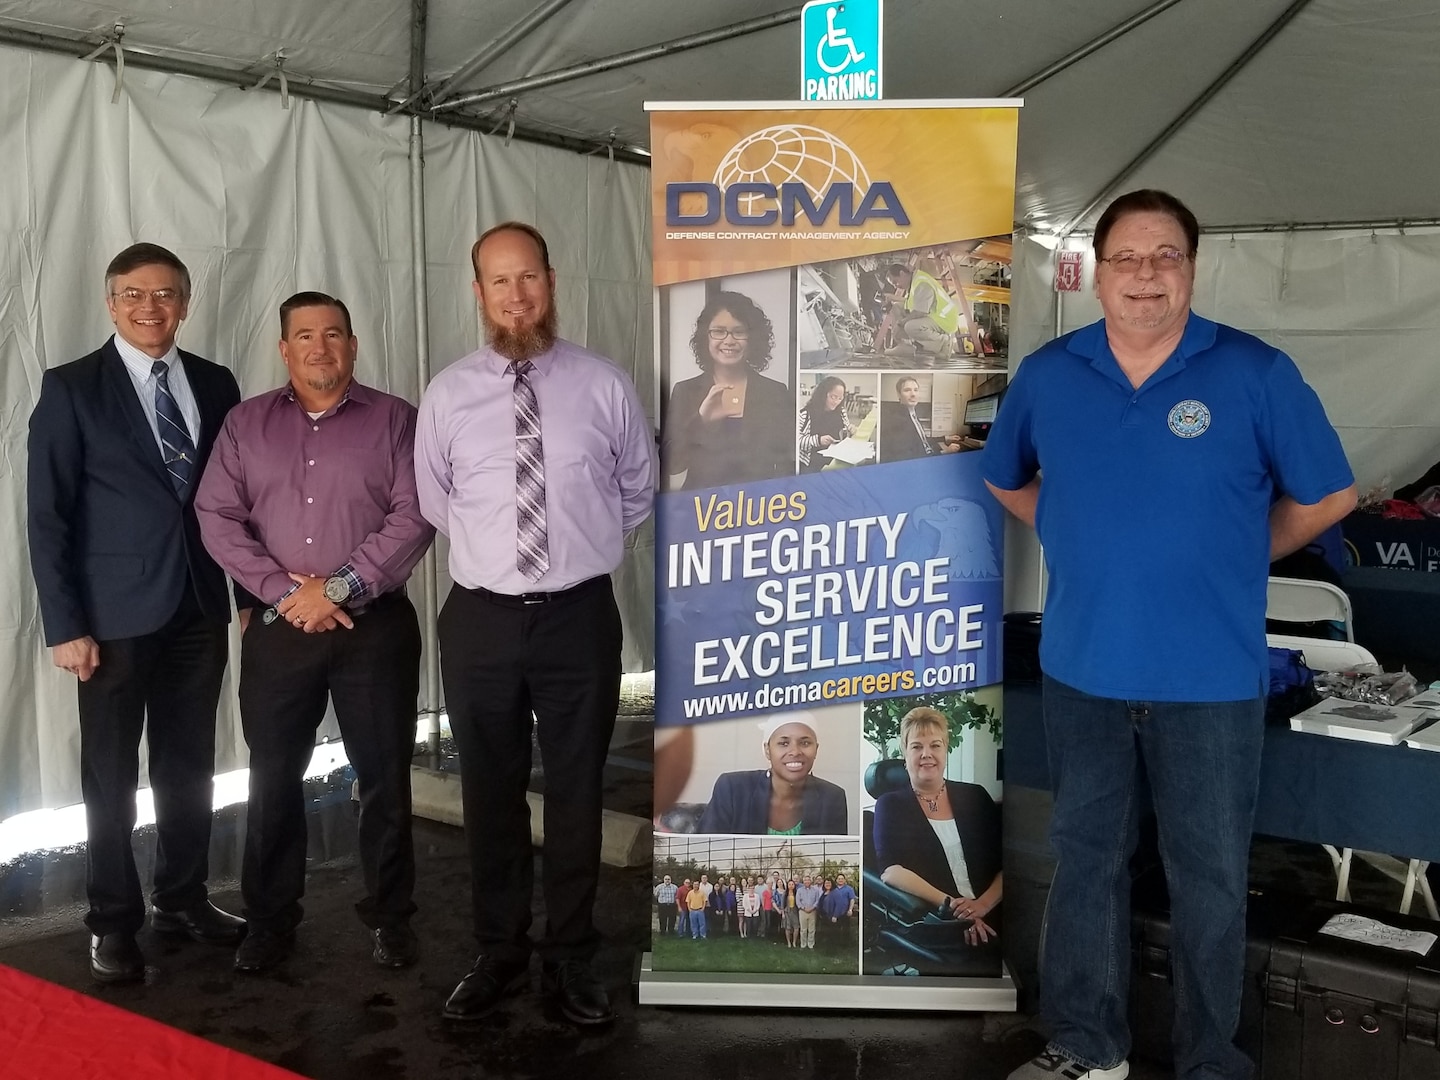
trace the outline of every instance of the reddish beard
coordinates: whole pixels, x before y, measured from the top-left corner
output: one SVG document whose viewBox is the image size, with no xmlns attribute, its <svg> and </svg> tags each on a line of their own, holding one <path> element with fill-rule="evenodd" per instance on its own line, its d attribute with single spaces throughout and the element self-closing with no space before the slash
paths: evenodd
<svg viewBox="0 0 1440 1080">
<path fill-rule="evenodd" d="M 532 359 L 550 350 L 556 341 L 558 320 L 553 295 L 545 314 L 539 321 L 516 327 L 507 327 L 493 321 L 482 307 L 482 314 L 487 342 L 496 353 L 509 360 L 518 362 Z"/>
</svg>

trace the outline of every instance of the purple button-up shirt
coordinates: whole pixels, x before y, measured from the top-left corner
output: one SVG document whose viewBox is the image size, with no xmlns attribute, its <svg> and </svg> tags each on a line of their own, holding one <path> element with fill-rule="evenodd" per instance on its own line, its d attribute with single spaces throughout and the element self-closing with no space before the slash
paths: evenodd
<svg viewBox="0 0 1440 1080">
<path fill-rule="evenodd" d="M 304 411 L 288 385 L 242 402 L 228 413 L 196 493 L 195 506 L 206 549 L 231 576 L 264 603 L 276 603 L 292 586 L 289 572 L 323 578 L 348 565 L 365 585 L 367 597 L 389 592 L 403 585 L 431 542 L 433 531 L 420 514 L 415 489 L 413 455 L 416 409 L 403 399 L 351 382 L 345 400 L 315 420 Z"/>
<path fill-rule="evenodd" d="M 557 591 L 612 571 L 622 562 L 624 534 L 638 526 L 651 512 L 658 472 L 652 429 L 629 378 L 605 358 L 560 339 L 550 351 L 536 358 L 529 380 L 536 394 L 542 430 L 549 570 L 536 582 L 524 577 L 516 566 L 516 490 L 513 376 L 506 371 L 510 362 L 486 347 L 452 364 L 433 379 L 420 404 L 415 456 L 419 502 L 425 517 L 450 538 L 450 573 L 459 585 L 509 594 Z"/>
</svg>

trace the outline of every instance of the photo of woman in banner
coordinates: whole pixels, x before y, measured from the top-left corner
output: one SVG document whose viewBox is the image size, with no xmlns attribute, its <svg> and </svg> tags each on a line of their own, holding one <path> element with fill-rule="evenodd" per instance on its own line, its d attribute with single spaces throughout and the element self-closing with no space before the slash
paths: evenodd
<svg viewBox="0 0 1440 1080">
<path fill-rule="evenodd" d="M 837 376 L 828 375 L 818 381 L 806 404 L 799 410 L 797 424 L 797 445 L 800 474 L 819 472 L 829 460 L 821 452 L 850 437 L 851 431 L 844 409 L 844 403 L 847 391 L 845 382 Z"/>
<path fill-rule="evenodd" d="M 950 734 L 948 719 L 936 709 L 921 706 L 910 710 L 900 722 L 905 780 L 878 796 L 874 809 L 873 866 L 867 866 L 886 886 L 915 898 L 925 915 L 887 931 L 899 948 L 891 950 L 896 969 L 906 967 L 905 945 L 914 950 L 913 964 L 927 974 L 969 974 L 998 973 L 1000 917 L 1003 888 L 1000 848 L 1001 826 L 999 809 L 983 785 L 946 780 Z"/>
<path fill-rule="evenodd" d="M 801 373 L 798 389 L 803 403 L 798 411 L 796 449 L 800 474 L 818 473 L 827 467 L 843 468 L 874 461 L 879 379 L 875 374 L 852 374 L 848 381 L 834 374 Z M 845 442 L 835 454 L 828 452 Z"/>
<path fill-rule="evenodd" d="M 753 299 L 741 292 L 725 290 L 712 294 L 698 316 L 689 345 L 701 374 L 674 384 L 665 418 L 662 460 L 667 475 L 684 474 L 683 490 L 791 476 L 795 472 L 790 389 L 785 384 L 760 374 L 770 365 L 777 342 L 771 320 Z"/>
<path fill-rule="evenodd" d="M 699 823 L 698 832 L 758 835 L 845 835 L 848 831 L 847 797 L 844 788 L 812 774 L 821 743 L 808 713 L 789 713 L 771 717 L 761 725 L 763 754 L 767 765 L 765 769 L 723 773 L 718 778 Z"/>
</svg>

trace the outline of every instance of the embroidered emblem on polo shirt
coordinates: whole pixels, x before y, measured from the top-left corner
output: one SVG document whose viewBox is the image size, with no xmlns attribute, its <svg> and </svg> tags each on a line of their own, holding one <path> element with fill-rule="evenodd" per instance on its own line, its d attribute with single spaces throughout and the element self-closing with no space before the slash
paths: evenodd
<svg viewBox="0 0 1440 1080">
<path fill-rule="evenodd" d="M 1207 430 L 1211 422 L 1211 415 L 1207 406 L 1197 400 L 1184 400 L 1173 406 L 1168 415 L 1168 424 L 1170 429 L 1176 436 L 1187 439 L 1197 437 Z"/>
</svg>

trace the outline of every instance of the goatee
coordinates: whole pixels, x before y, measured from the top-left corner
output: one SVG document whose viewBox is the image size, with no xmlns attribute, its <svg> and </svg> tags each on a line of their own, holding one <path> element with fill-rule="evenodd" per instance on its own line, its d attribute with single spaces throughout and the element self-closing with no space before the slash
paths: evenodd
<svg viewBox="0 0 1440 1080">
<path fill-rule="evenodd" d="M 487 313 L 482 311 L 487 342 L 496 353 L 513 362 L 529 360 L 550 350 L 556 341 L 558 321 L 557 312 L 552 298 L 546 314 L 537 322 L 524 326 L 514 328 L 503 326 L 493 321 Z"/>
<path fill-rule="evenodd" d="M 309 388 L 317 392 L 328 392 L 336 388 L 340 383 L 341 377 L 338 372 L 308 376 L 305 381 Z"/>
</svg>

